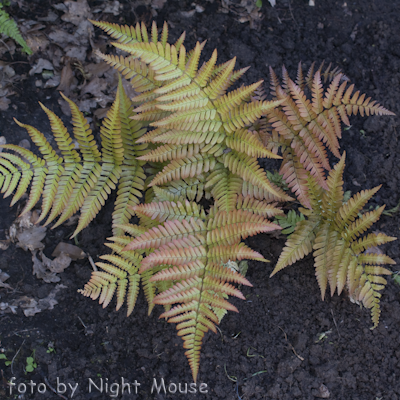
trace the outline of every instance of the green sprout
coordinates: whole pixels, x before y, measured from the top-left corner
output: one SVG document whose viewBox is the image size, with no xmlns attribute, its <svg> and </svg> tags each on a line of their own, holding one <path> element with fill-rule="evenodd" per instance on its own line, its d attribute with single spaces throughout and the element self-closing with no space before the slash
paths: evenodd
<svg viewBox="0 0 400 400">
<path fill-rule="evenodd" d="M 5 363 L 6 367 L 7 366 L 11 365 L 12 361 L 8 360 L 6 355 L 2 353 L 1 355 L 0 353 L 0 361 L 1 359 L 6 360 Z"/>
<path fill-rule="evenodd" d="M 34 349 L 31 355 L 31 356 L 26 358 L 26 365 L 25 369 L 26 373 L 31 372 L 32 372 L 37 368 L 37 364 L 35 361 L 35 351 Z"/>
</svg>

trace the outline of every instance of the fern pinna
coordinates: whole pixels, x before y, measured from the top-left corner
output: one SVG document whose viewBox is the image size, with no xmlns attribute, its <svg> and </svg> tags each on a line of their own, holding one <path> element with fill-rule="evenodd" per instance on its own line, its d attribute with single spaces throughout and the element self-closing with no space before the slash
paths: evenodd
<svg viewBox="0 0 400 400">
<path fill-rule="evenodd" d="M 135 158 L 142 154 L 146 146 L 135 142 L 138 137 L 144 133 L 141 124 L 131 119 L 132 107 L 120 81 L 116 98 L 101 127 L 101 141 L 102 147 L 100 152 L 85 118 L 74 102 L 62 95 L 71 108 L 74 137 L 78 145 L 78 149 L 61 120 L 51 111 L 41 104 L 49 119 L 54 137 L 61 155 L 58 155 L 40 131 L 33 127 L 16 121 L 22 127 L 26 128 L 32 140 L 37 146 L 43 158 L 37 156 L 28 150 L 12 144 L 2 145 L 3 149 L 11 150 L 25 158 L 28 162 L 24 161 L 15 154 L 4 152 L 0 152 L 0 184 L 1 190 L 5 198 L 15 192 L 11 205 L 18 201 L 32 182 L 28 200 L 21 215 L 32 209 L 42 196 L 41 214 L 38 223 L 47 216 L 46 225 L 59 217 L 53 228 L 61 224 L 81 209 L 78 225 L 73 234 L 74 236 L 88 225 L 100 210 L 111 191 L 118 186 L 113 219 L 114 234 L 122 232 L 116 225 L 127 223 L 132 214 L 129 207 L 138 204 L 143 191 L 145 175 L 142 167 L 143 163 Z"/>
</svg>

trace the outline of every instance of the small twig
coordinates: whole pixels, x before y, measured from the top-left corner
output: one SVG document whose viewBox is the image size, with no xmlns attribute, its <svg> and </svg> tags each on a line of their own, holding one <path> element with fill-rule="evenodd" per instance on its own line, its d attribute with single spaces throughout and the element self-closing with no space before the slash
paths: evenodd
<svg viewBox="0 0 400 400">
<path fill-rule="evenodd" d="M 10 49 L 8 45 L 1 39 L 0 38 L 0 42 L 2 42 L 4 44 L 8 51 L 10 51 Z M 12 58 L 12 55 L 11 56 Z"/>
<path fill-rule="evenodd" d="M 341 339 L 341 336 L 339 331 L 338 326 L 336 322 L 336 320 L 334 316 L 333 310 L 331 308 L 331 312 L 333 320 L 333 321 L 337 330 L 339 338 Z"/>
<path fill-rule="evenodd" d="M 297 353 L 293 346 L 288 340 L 286 332 L 278 325 L 275 325 L 284 333 L 285 339 L 291 348 L 293 352 L 296 356 L 298 358 L 302 361 L 304 361 L 304 358 L 302 357 L 298 354 Z"/>
<path fill-rule="evenodd" d="M 224 341 L 223 336 L 221 329 L 217 326 L 215 326 L 218 331 L 219 331 L 221 337 L 222 343 Z"/>
<path fill-rule="evenodd" d="M 13 366 L 15 358 L 16 358 L 25 342 L 25 338 L 24 340 L 20 347 L 14 356 L 11 362 L 11 371 L 14 376 Z"/>
<path fill-rule="evenodd" d="M 238 382 L 236 382 L 236 389 L 237 395 L 239 400 L 243 400 L 240 396 L 238 390 Z"/>
<path fill-rule="evenodd" d="M 53 388 L 50 384 L 47 378 L 48 377 L 43 377 L 46 384 L 51 390 L 61 398 L 65 400 L 69 400 L 68 399 Z"/>
<path fill-rule="evenodd" d="M 227 376 L 230 381 L 231 379 L 231 381 L 236 383 L 237 381 L 237 377 L 233 376 L 229 376 L 227 372 L 226 365 L 227 364 L 224 364 L 224 368 L 226 375 Z"/>
<path fill-rule="evenodd" d="M 93 270 L 96 271 L 98 271 L 98 269 L 93 260 L 91 256 L 88 253 L 87 257 L 88 255 L 88 259 L 91 265 Z"/>
<path fill-rule="evenodd" d="M 29 62 L 23 61 L 14 61 L 9 63 L 8 64 L 8 65 L 19 64 L 30 64 Z"/>
<path fill-rule="evenodd" d="M 85 329 L 86 331 L 87 327 L 79 316 L 77 316 L 81 323 Z"/>
<path fill-rule="evenodd" d="M 292 10 L 291 5 L 291 1 L 289 1 L 289 10 L 293 20 L 294 21 L 296 26 L 297 26 L 297 28 L 299 27 L 296 20 L 295 20 Z"/>
</svg>

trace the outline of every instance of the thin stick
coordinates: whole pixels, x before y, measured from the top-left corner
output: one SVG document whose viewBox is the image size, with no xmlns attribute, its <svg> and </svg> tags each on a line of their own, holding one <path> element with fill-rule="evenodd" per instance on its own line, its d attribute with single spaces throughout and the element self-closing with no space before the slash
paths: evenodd
<svg viewBox="0 0 400 400">
<path fill-rule="evenodd" d="M 331 308 L 331 312 L 333 320 L 333 321 L 337 330 L 339 338 L 341 338 L 340 332 L 338 328 L 338 326 L 336 322 L 336 320 L 334 316 L 333 310 Z"/>
<path fill-rule="evenodd" d="M 43 377 L 46 384 L 51 390 L 61 398 L 65 400 L 69 400 L 66 397 L 56 391 L 50 384 L 47 378 L 48 377 Z"/>
<path fill-rule="evenodd" d="M 19 353 L 21 349 L 25 342 L 25 338 L 24 340 L 20 347 L 14 356 L 11 362 L 11 371 L 14 376 L 13 365 L 14 361 L 17 356 Z"/>
<path fill-rule="evenodd" d="M 91 256 L 88 253 L 88 259 L 92 267 L 92 268 L 94 271 L 98 271 L 98 269 L 93 260 Z"/>
<path fill-rule="evenodd" d="M 297 357 L 302 361 L 304 361 L 304 358 L 298 354 L 297 353 L 293 346 L 288 340 L 286 332 L 279 326 L 277 325 L 280 330 L 284 333 L 285 339 L 287 341 L 293 352 L 296 356 Z"/>
</svg>

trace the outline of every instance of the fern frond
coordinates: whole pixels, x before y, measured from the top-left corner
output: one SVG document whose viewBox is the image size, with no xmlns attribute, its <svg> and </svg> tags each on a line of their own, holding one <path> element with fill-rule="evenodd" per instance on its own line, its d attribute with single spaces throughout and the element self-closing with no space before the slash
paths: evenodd
<svg viewBox="0 0 400 400">
<path fill-rule="evenodd" d="M 329 282 L 332 295 L 337 288 L 339 295 L 346 285 L 350 296 L 356 301 L 362 302 L 364 306 L 371 309 L 371 316 L 375 327 L 378 322 L 380 311 L 379 307 L 380 295 L 379 291 L 383 289 L 386 282 L 380 275 L 387 274 L 389 270 L 375 266 L 381 264 L 394 264 L 393 260 L 386 255 L 378 254 L 371 254 L 370 247 L 375 246 L 395 239 L 381 234 L 371 234 L 363 238 L 356 239 L 378 220 L 385 206 L 359 216 L 359 214 L 366 203 L 379 188 L 361 192 L 353 196 L 347 203 L 342 205 L 343 197 L 343 173 L 345 155 L 330 173 L 327 182 L 328 190 L 324 190 L 317 186 L 315 180 L 309 176 L 308 183 L 312 208 L 307 211 L 308 220 L 299 222 L 296 226 L 294 233 L 289 238 L 274 270 L 273 274 L 302 257 L 314 249 L 314 263 L 316 275 L 323 299 Z"/>
<path fill-rule="evenodd" d="M 351 197 L 347 203 L 342 205 L 337 214 L 336 218 L 336 222 L 341 229 L 353 222 L 359 212 L 365 205 L 372 196 L 379 190 L 381 186 L 378 186 L 372 189 L 363 191 L 357 193 Z"/>
<path fill-rule="evenodd" d="M 118 311 L 126 300 L 127 306 L 127 317 L 131 314 L 137 299 L 140 277 L 137 273 L 138 267 L 120 256 L 108 255 L 99 257 L 112 263 L 110 264 L 99 262 L 95 264 L 105 272 L 94 271 L 90 280 L 83 289 L 77 291 L 87 297 L 90 297 L 94 300 L 100 296 L 99 303 L 103 305 L 103 308 L 107 307 L 115 293 L 117 300 L 116 310 Z"/>
<path fill-rule="evenodd" d="M 8 36 L 17 42 L 21 46 L 23 50 L 26 54 L 31 55 L 32 51 L 22 36 L 18 27 L 16 23 L 9 15 L 9 14 L 2 9 L 2 3 L 0 9 L 0 33 Z"/>
</svg>

